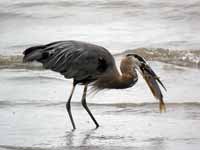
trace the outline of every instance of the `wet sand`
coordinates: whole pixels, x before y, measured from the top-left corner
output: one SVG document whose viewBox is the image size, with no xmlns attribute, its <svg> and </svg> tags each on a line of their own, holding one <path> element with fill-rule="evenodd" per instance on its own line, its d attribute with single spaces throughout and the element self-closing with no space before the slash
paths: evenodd
<svg viewBox="0 0 200 150">
<path fill-rule="evenodd" d="M 4 150 L 14 149 L 19 150 L 23 149 L 32 150 L 44 149 L 53 150 L 59 150 L 70 149 L 74 150 L 83 149 L 95 149 L 99 150 L 122 149 L 148 149 L 153 150 L 157 149 L 168 150 L 188 150 L 186 149 L 198 150 L 200 145 L 200 134 L 198 131 L 200 128 L 200 105 L 195 103 L 175 104 L 167 104 L 167 113 L 160 114 L 157 108 L 157 104 L 89 104 L 91 110 L 100 124 L 100 126 L 97 130 L 86 112 L 81 106 L 80 103 L 72 103 L 72 110 L 77 127 L 73 132 L 72 127 L 65 108 L 65 103 L 48 103 L 47 101 L 39 104 L 37 103 L 21 103 L 11 104 L 1 101 L 0 114 L 1 114 L 0 121 L 0 149 Z"/>
</svg>

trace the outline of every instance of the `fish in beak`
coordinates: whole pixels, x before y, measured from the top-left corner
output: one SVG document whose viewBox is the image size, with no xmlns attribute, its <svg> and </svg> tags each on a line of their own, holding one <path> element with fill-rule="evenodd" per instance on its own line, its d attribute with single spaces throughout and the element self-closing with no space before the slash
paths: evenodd
<svg viewBox="0 0 200 150">
<path fill-rule="evenodd" d="M 159 100 L 159 104 L 160 112 L 165 112 L 166 110 L 165 104 L 163 99 L 163 95 L 159 86 L 159 84 L 162 86 L 165 91 L 167 91 L 165 87 L 156 74 L 152 69 L 142 57 L 136 54 L 129 54 L 126 56 L 132 56 L 136 59 L 138 60 L 138 64 L 137 62 L 139 72 L 140 72 L 147 84 L 155 98 Z"/>
</svg>

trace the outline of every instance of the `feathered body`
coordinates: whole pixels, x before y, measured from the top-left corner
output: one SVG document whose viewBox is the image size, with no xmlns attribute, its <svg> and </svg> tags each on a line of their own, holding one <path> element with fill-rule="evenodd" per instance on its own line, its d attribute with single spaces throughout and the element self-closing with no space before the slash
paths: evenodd
<svg viewBox="0 0 200 150">
<path fill-rule="evenodd" d="M 100 46 L 78 41 L 57 41 L 59 42 L 54 42 L 46 45 L 42 45 L 29 48 L 24 51 L 24 62 L 35 61 L 41 62 L 46 69 L 50 69 L 54 71 L 58 72 L 65 76 L 65 78 L 73 78 L 76 83 L 84 84 L 85 83 L 96 82 L 92 84 L 99 89 L 108 88 L 124 88 L 131 87 L 137 80 L 137 74 L 134 74 L 135 70 L 132 69 L 133 67 L 130 60 L 126 60 L 124 59 L 121 63 L 121 67 L 122 77 L 117 69 L 114 58 L 113 57 L 108 50 Z"/>
<path fill-rule="evenodd" d="M 71 107 L 70 102 L 76 85 L 81 84 L 85 85 L 85 86 L 82 98 L 82 104 L 96 125 L 97 128 L 99 126 L 92 114 L 87 106 L 86 99 L 87 85 L 91 83 L 94 88 L 98 90 L 105 89 L 122 89 L 132 87 L 136 83 L 138 79 L 137 70 L 140 72 L 144 79 L 147 83 L 150 89 L 153 94 L 160 102 L 160 111 L 165 111 L 165 105 L 163 100 L 163 96 L 158 83 L 165 89 L 164 85 L 162 83 L 154 72 L 142 57 L 136 54 L 129 54 L 124 57 L 121 62 L 120 67 L 120 73 L 116 66 L 115 61 L 113 57 L 108 50 L 103 47 L 88 43 L 84 42 L 76 41 L 59 41 L 43 45 L 36 46 L 28 48 L 24 52 L 24 56 L 23 61 L 26 62 L 36 61 L 41 62 L 46 69 L 50 69 L 57 72 L 61 73 L 66 78 L 73 78 L 74 81 L 72 90 L 66 106 L 68 112 L 74 129 L 75 129 L 75 124 L 71 112 Z"/>
</svg>

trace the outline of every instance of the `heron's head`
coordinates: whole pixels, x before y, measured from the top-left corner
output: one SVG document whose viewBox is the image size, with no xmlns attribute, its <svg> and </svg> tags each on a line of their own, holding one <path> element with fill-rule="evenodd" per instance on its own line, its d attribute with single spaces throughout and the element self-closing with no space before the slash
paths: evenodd
<svg viewBox="0 0 200 150">
<path fill-rule="evenodd" d="M 140 56 L 136 54 L 127 54 L 126 57 L 127 59 L 131 59 L 135 64 L 132 65 L 136 65 L 133 67 L 136 67 L 143 77 L 147 83 L 154 96 L 158 99 L 159 99 L 160 103 L 160 112 L 165 111 L 165 105 L 163 100 L 163 96 L 159 86 L 158 84 L 159 84 L 166 90 L 165 86 L 163 84 L 160 80 L 159 78 L 147 63 L 144 58 L 143 58 Z"/>
<path fill-rule="evenodd" d="M 137 68 L 139 72 L 140 71 L 144 73 L 144 69 L 145 71 L 148 65 L 147 64 L 147 63 L 144 58 L 143 58 L 137 54 L 131 53 L 132 54 L 128 54 L 127 53 L 126 58 L 131 60 L 132 62 L 132 64 L 133 68 Z"/>
<path fill-rule="evenodd" d="M 141 62 L 139 61 L 145 62 L 143 58 L 142 58 L 136 54 L 128 54 L 121 60 L 120 69 L 122 73 L 128 73 L 133 74 L 131 73 L 135 72 L 135 68 L 139 66 L 140 66 Z"/>
<path fill-rule="evenodd" d="M 145 59 L 140 56 L 136 54 L 132 53 L 133 54 L 127 54 L 126 57 L 134 59 L 132 60 L 135 61 L 139 61 L 140 63 L 144 63 L 145 65 L 146 61 L 144 60 Z"/>
</svg>

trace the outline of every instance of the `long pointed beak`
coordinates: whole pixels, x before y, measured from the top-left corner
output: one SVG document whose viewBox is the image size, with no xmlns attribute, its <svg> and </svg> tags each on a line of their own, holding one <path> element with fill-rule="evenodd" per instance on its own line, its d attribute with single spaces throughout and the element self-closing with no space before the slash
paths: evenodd
<svg viewBox="0 0 200 150">
<path fill-rule="evenodd" d="M 147 72 L 156 79 L 159 83 L 164 89 L 166 91 L 167 91 L 166 87 L 164 85 L 160 80 L 158 76 L 156 74 L 146 62 L 145 59 L 140 56 L 136 54 L 127 54 L 127 56 L 133 56 L 140 61 L 140 68 L 143 73 L 146 71 Z"/>
<path fill-rule="evenodd" d="M 167 91 L 166 87 L 164 85 L 161 81 L 160 79 L 156 74 L 150 67 L 150 66 L 146 64 L 142 64 L 140 68 L 143 73 L 147 72 L 153 77 L 154 77 L 155 80 L 159 82 L 158 83 L 162 86 L 165 91 Z"/>
<path fill-rule="evenodd" d="M 159 100 L 159 101 L 160 112 L 165 112 L 166 110 L 165 104 L 164 102 L 162 93 L 160 88 L 159 85 L 160 84 L 164 89 L 166 92 L 166 89 L 162 82 L 161 82 L 159 78 L 156 74 L 146 62 L 142 57 L 136 54 L 129 54 L 126 56 L 132 56 L 136 58 L 138 61 L 139 59 L 139 70 L 144 79 L 148 85 L 151 91 L 155 98 Z"/>
<path fill-rule="evenodd" d="M 159 104 L 160 112 L 165 112 L 166 110 L 165 104 L 164 102 L 162 93 L 160 88 L 158 84 L 159 83 L 165 90 L 166 92 L 166 89 L 162 82 L 161 82 L 159 78 L 151 68 L 147 64 L 145 65 L 141 65 L 140 70 L 141 68 L 143 78 L 144 78 L 150 89 L 155 98 L 159 100 L 160 103 Z"/>
</svg>

